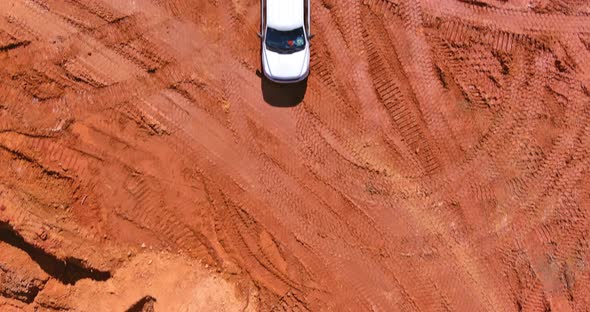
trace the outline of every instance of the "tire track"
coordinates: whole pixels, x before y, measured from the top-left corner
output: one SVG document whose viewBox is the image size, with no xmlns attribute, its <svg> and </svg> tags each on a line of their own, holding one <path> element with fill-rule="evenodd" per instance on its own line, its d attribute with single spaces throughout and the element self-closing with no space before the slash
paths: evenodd
<svg viewBox="0 0 590 312">
<path fill-rule="evenodd" d="M 83 0 L 85 1 L 77 0 L 66 0 L 68 3 L 99 17 L 108 23 L 113 23 L 121 20 L 127 16 L 117 11 L 100 1 L 94 0 Z"/>
<path fill-rule="evenodd" d="M 414 38 L 410 38 L 401 33 L 399 29 L 416 29 L 421 18 L 406 16 L 405 12 L 411 11 L 419 15 L 420 7 L 412 8 L 400 6 L 401 20 L 394 18 L 384 25 L 390 41 L 397 56 L 388 58 L 399 72 L 404 74 L 398 75 L 407 95 L 414 103 L 423 124 L 423 144 L 430 150 L 436 151 L 438 156 L 433 160 L 428 160 L 431 158 L 426 156 L 425 161 L 433 163 L 427 166 L 432 173 L 444 169 L 444 163 L 448 161 L 446 151 L 440 150 L 441 146 L 446 146 L 440 140 L 436 140 L 432 137 L 432 133 L 447 133 L 445 118 L 446 112 L 443 104 L 436 108 L 431 106 L 435 98 L 442 99 L 446 104 L 448 99 L 433 82 L 436 81 L 433 63 L 429 49 L 426 45 L 426 40 L 421 36 Z M 413 55 L 419 56 L 417 60 Z M 421 93 L 416 90 L 423 90 Z"/>
<path fill-rule="evenodd" d="M 539 14 L 531 12 L 522 12 L 504 9 L 478 6 L 466 4 L 458 1 L 449 1 L 442 5 L 438 2 L 433 0 L 423 0 L 424 8 L 424 12 L 433 16 L 457 18 L 469 23 L 489 26 L 509 32 L 525 34 L 533 32 L 577 33 L 584 31 L 588 31 L 588 17 L 584 16 L 566 16 L 555 14 Z M 559 27 L 551 26 L 553 25 L 559 25 Z"/>
<path fill-rule="evenodd" d="M 386 30 L 374 19 L 365 20 L 365 24 L 372 25 L 372 30 L 365 30 L 367 34 L 365 41 L 368 51 L 373 51 L 368 54 L 370 71 L 371 70 L 375 88 L 383 104 L 388 111 L 392 122 L 396 127 L 401 135 L 401 139 L 407 146 L 403 154 L 406 158 L 414 160 L 414 164 L 420 167 L 420 171 L 412 173 L 415 175 L 432 175 L 438 168 L 437 161 L 428 145 L 425 141 L 425 137 L 421 130 L 424 126 L 420 120 L 419 113 L 411 106 L 404 106 L 404 104 L 414 102 L 412 98 L 408 98 L 406 91 L 401 87 L 399 82 L 387 77 L 393 77 L 393 69 L 386 60 L 395 60 L 397 56 L 383 48 L 381 48 L 389 42 L 378 41 L 375 37 L 387 38 Z M 368 18 L 372 15 L 368 14 L 364 16 Z M 372 35 L 374 30 L 376 35 Z"/>
</svg>

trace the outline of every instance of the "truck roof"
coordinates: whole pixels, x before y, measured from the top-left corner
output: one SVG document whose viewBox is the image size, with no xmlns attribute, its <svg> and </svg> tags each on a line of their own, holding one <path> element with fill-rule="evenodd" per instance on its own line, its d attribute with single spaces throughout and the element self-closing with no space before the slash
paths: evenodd
<svg viewBox="0 0 590 312">
<path fill-rule="evenodd" d="M 304 0 L 267 0 L 266 19 L 268 26 L 278 30 L 290 30 L 304 26 Z"/>
</svg>

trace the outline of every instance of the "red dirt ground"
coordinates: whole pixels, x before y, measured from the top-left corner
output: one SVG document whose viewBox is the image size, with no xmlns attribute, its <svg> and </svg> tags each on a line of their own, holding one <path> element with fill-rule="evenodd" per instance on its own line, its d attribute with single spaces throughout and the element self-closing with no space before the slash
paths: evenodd
<svg viewBox="0 0 590 312">
<path fill-rule="evenodd" d="M 494 311 L 587 311 L 590 306 L 590 181 L 588 177 L 590 137 L 590 7 L 585 0 L 313 0 L 311 75 L 306 83 L 280 88 L 259 78 L 259 2 L 255 0 L 190 1 L 186 0 L 0 0 L 0 255 L 0 311 Z"/>
</svg>

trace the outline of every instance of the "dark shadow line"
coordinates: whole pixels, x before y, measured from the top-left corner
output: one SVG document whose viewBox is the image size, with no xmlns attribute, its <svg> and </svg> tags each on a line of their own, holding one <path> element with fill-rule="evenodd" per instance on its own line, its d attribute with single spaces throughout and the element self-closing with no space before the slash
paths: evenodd
<svg viewBox="0 0 590 312">
<path fill-rule="evenodd" d="M 97 281 L 105 281 L 111 278 L 111 273 L 107 271 L 101 271 L 93 268 L 89 268 L 83 264 L 81 260 L 73 257 L 67 257 L 62 260 L 38 247 L 29 243 L 7 222 L 0 222 L 0 240 L 14 247 L 22 250 L 28 254 L 47 274 L 64 284 L 71 285 L 75 284 L 78 280 L 88 278 Z"/>
</svg>

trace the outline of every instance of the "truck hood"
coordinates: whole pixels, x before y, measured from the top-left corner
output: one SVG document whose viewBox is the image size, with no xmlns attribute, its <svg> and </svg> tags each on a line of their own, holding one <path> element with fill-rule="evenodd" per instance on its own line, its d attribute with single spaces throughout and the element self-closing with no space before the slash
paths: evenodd
<svg viewBox="0 0 590 312">
<path fill-rule="evenodd" d="M 307 47 L 304 50 L 290 54 L 281 54 L 264 49 L 264 68 L 271 77 L 278 79 L 285 80 L 296 79 L 300 77 L 308 70 L 309 62 L 309 51 Z"/>
</svg>

